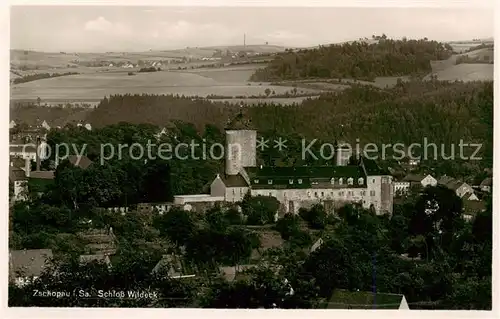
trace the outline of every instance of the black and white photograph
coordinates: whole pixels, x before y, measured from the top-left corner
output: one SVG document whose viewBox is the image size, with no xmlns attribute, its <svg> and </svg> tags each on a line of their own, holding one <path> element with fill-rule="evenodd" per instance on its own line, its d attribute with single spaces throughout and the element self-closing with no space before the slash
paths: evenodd
<svg viewBox="0 0 500 319">
<path fill-rule="evenodd" d="M 134 308 L 293 309 L 338 310 L 493 310 L 493 242 L 494 4 L 477 6 L 471 1 L 469 6 L 376 7 L 221 6 L 99 5 L 95 4 L 13 5 L 9 7 L 10 42 L 4 50 L 10 61 L 8 100 L 9 146 L 8 231 L 8 308 Z"/>
</svg>

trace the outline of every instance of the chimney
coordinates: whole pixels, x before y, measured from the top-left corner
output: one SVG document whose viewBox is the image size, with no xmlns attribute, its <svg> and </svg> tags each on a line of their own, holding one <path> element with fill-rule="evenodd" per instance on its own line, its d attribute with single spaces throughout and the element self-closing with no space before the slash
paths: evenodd
<svg viewBox="0 0 500 319">
<path fill-rule="evenodd" d="M 25 173 L 26 177 L 30 177 L 31 165 L 31 160 L 28 156 L 26 159 L 25 157 Z"/>
<path fill-rule="evenodd" d="M 40 154 L 41 150 L 40 149 L 40 136 L 37 136 L 36 141 L 36 171 L 40 171 L 40 167 L 41 163 Z"/>
</svg>

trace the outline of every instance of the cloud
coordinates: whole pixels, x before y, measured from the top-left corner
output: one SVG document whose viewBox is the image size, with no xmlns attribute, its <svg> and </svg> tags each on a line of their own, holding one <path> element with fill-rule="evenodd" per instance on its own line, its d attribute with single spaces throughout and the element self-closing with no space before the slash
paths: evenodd
<svg viewBox="0 0 500 319">
<path fill-rule="evenodd" d="M 98 31 L 105 31 L 110 30 L 113 26 L 114 25 L 103 17 L 101 16 L 97 18 L 98 19 L 88 21 L 85 25 L 85 30 Z"/>
<path fill-rule="evenodd" d="M 131 35 L 132 31 L 129 27 L 123 24 L 117 23 L 113 23 L 101 16 L 96 19 L 88 21 L 85 24 L 84 29 L 88 31 L 97 31 L 109 34 L 116 36 L 117 35 Z"/>
</svg>

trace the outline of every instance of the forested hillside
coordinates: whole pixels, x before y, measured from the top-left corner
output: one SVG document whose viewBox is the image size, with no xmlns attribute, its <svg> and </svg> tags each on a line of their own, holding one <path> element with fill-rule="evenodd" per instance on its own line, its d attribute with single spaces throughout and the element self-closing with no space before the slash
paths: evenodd
<svg viewBox="0 0 500 319">
<path fill-rule="evenodd" d="M 103 99 L 96 110 L 90 115 L 88 119 L 93 126 L 101 127 L 122 122 L 134 123 L 135 124 L 146 123 L 163 126 L 167 125 L 171 120 L 180 120 L 195 124 L 198 129 L 202 129 L 207 124 L 211 124 L 222 126 L 233 115 L 237 112 L 238 106 L 232 106 L 220 103 L 212 103 L 205 100 L 187 97 L 182 97 L 170 95 L 144 95 L 118 95 Z"/>
<path fill-rule="evenodd" d="M 425 39 L 417 40 L 394 40 L 381 38 L 377 43 L 370 44 L 363 42 L 355 42 L 338 45 L 322 46 L 316 49 L 310 49 L 293 52 L 289 51 L 279 55 L 265 68 L 257 70 L 250 79 L 254 81 L 267 81 L 288 80 L 312 78 L 342 78 L 373 79 L 378 76 L 397 76 L 415 74 L 425 74 L 431 71 L 430 61 L 447 59 L 452 55 L 452 49 L 449 45 Z"/>
<path fill-rule="evenodd" d="M 341 139 L 354 145 L 359 142 L 360 146 L 370 143 L 376 143 L 380 148 L 382 144 L 402 143 L 407 147 L 413 143 L 435 143 L 438 147 L 438 155 L 441 156 L 441 143 L 447 156 L 452 153 L 451 144 L 455 144 L 453 152 L 458 156 L 460 139 L 465 143 L 482 143 L 481 152 L 475 156 L 483 156 L 483 161 L 468 161 L 467 168 L 475 170 L 492 165 L 493 96 L 493 86 L 491 82 L 450 83 L 435 81 L 426 82 L 416 81 L 407 83 L 399 83 L 394 89 L 379 89 L 369 86 L 355 86 L 341 92 L 325 94 L 318 99 L 304 101 L 301 105 L 285 106 L 270 104 L 245 106 L 242 110 L 261 134 L 272 138 L 280 136 L 288 140 L 286 152 L 280 152 L 271 148 L 262 155 L 262 160 L 267 164 L 300 164 L 302 137 L 310 141 L 314 139 L 331 143 Z M 113 96 L 102 101 L 98 108 L 91 114 L 91 124 L 101 126 L 120 122 L 147 123 L 166 127 L 173 120 L 179 120 L 193 124 L 201 133 L 207 124 L 223 129 L 229 118 L 239 111 L 239 106 L 169 96 L 135 95 Z M 440 161 L 440 165 L 450 166 L 453 161 Z M 466 154 L 475 150 L 472 148 L 464 148 Z M 416 155 L 421 154 L 421 149 L 415 148 Z M 463 165 L 453 170 L 464 169 Z M 392 154 L 389 148 L 387 154 Z"/>
</svg>

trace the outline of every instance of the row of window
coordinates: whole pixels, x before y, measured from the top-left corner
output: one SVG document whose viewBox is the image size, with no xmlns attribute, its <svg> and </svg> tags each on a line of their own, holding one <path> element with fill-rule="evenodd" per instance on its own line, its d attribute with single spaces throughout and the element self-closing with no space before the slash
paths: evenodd
<svg viewBox="0 0 500 319">
<path fill-rule="evenodd" d="M 363 185 L 364 183 L 364 178 L 360 177 L 359 179 L 358 177 L 357 184 L 359 185 Z M 347 181 L 347 185 L 354 185 L 354 179 L 352 178 L 348 178 Z M 344 184 L 344 179 L 339 177 L 338 182 L 339 186 Z M 331 178 L 330 182 L 333 186 L 335 183 L 335 178 Z M 298 184 L 302 184 L 304 180 L 300 179 L 296 179 Z M 267 180 L 268 185 L 272 185 L 273 184 L 273 180 L 269 179 L 270 180 Z M 289 179 L 289 184 L 291 185 L 295 184 L 293 179 Z M 255 184 L 259 184 L 260 180 L 255 178 L 254 182 Z M 313 185 L 318 184 L 318 182 L 312 182 Z M 375 183 L 375 179 L 372 179 L 372 183 Z"/>
<path fill-rule="evenodd" d="M 325 192 L 319 192 L 321 193 L 315 192 L 314 193 L 314 197 L 319 198 L 319 197 L 324 198 L 325 196 Z M 347 191 L 347 196 L 354 196 L 354 191 Z M 366 191 L 362 190 L 364 191 L 360 191 L 360 196 L 366 196 Z M 345 191 L 341 191 L 337 194 L 340 196 L 344 196 L 345 195 Z M 371 190 L 373 191 L 370 191 L 370 196 L 375 196 L 375 191 Z M 311 193 L 309 192 L 308 191 L 307 195 L 310 199 L 311 197 Z M 330 196 L 334 197 L 334 192 L 330 192 Z M 272 193 L 273 192 L 269 192 L 268 196 L 273 196 Z M 286 196 L 286 192 L 284 192 L 284 196 Z"/>
</svg>

